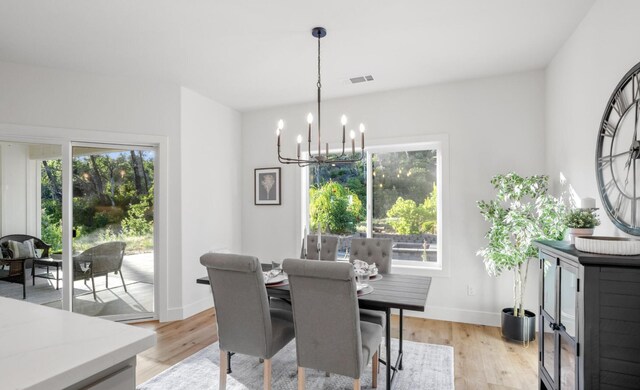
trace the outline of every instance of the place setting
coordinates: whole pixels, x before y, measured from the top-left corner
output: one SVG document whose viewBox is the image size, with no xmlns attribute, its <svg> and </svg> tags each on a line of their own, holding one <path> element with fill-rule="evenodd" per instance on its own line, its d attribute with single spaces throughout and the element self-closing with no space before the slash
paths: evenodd
<svg viewBox="0 0 640 390">
<path fill-rule="evenodd" d="M 271 266 L 271 270 L 267 271 L 263 271 L 264 282 L 267 287 L 274 287 L 283 286 L 288 284 L 288 279 L 282 268 L 282 265 L 278 263 L 272 261 Z"/>
<path fill-rule="evenodd" d="M 375 289 L 368 283 L 382 279 L 382 276 L 379 274 L 378 269 L 375 263 L 369 264 L 363 261 L 355 259 L 353 262 L 357 291 L 358 296 L 360 296 L 372 293 Z"/>
</svg>

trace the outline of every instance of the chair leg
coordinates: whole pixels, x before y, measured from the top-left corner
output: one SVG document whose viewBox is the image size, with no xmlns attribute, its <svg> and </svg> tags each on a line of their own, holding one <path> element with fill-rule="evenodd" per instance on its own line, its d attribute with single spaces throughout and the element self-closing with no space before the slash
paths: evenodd
<svg viewBox="0 0 640 390">
<path fill-rule="evenodd" d="M 271 373 L 272 375 L 272 368 L 271 359 L 264 359 L 264 390 L 271 390 L 272 388 L 271 381 L 272 383 Z"/>
<path fill-rule="evenodd" d="M 92 275 L 91 280 L 92 284 L 92 288 L 94 299 L 94 301 L 97 300 L 96 292 L 95 289 L 95 285 L 94 278 Z"/>
<path fill-rule="evenodd" d="M 219 369 L 220 367 L 219 376 L 219 389 L 224 390 L 226 389 L 227 369 L 227 355 L 225 351 L 221 350 L 220 349 L 220 353 L 219 362 L 220 360 Z"/>
<path fill-rule="evenodd" d="M 298 390 L 304 390 L 305 388 L 305 369 L 302 367 L 298 367 L 298 373 L 297 378 L 298 386 Z"/>
<path fill-rule="evenodd" d="M 127 291 L 128 293 L 127 289 L 123 276 L 122 272 L 120 271 L 119 270 L 120 277 L 121 275 L 122 284 L 126 293 Z"/>
<path fill-rule="evenodd" d="M 372 388 L 377 388 L 377 379 L 379 367 L 378 352 L 376 352 L 373 357 L 372 362 Z"/>
<path fill-rule="evenodd" d="M 361 380 L 359 379 L 354 379 L 353 385 L 353 389 L 356 390 L 361 390 Z"/>
<path fill-rule="evenodd" d="M 106 284 L 106 288 L 109 289 L 108 282 L 108 274 L 109 273 L 105 274 Z"/>
</svg>

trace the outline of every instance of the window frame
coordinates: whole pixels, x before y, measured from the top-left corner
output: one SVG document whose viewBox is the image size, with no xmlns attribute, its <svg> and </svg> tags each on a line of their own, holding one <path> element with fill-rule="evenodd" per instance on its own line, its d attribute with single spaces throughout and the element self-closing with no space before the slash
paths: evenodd
<svg viewBox="0 0 640 390">
<path fill-rule="evenodd" d="M 392 266 L 395 273 L 415 273 L 445 276 L 449 274 L 450 265 L 445 263 L 444 256 L 447 250 L 446 229 L 446 222 L 448 218 L 448 212 L 446 199 L 449 191 L 448 158 L 448 135 L 433 135 L 426 137 L 418 137 L 403 139 L 369 141 L 369 146 L 366 147 L 366 182 L 367 192 L 366 213 L 366 223 L 367 237 L 372 237 L 373 184 L 372 155 L 376 153 L 387 153 L 408 151 L 437 150 L 437 164 L 436 181 L 438 189 L 437 215 L 438 239 L 437 261 L 433 263 L 419 262 L 404 260 L 392 259 Z M 302 197 L 301 202 L 301 229 L 304 237 L 309 231 L 309 166 L 301 170 Z M 338 151 L 330 149 L 330 153 Z"/>
</svg>

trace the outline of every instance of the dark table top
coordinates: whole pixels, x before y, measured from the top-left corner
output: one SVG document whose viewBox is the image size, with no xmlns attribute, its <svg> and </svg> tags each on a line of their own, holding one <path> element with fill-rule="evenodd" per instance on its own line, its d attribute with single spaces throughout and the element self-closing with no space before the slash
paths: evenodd
<svg viewBox="0 0 640 390">
<path fill-rule="evenodd" d="M 359 299 L 360 306 L 364 308 L 379 309 L 393 308 L 417 311 L 424 311 L 432 277 L 423 276 L 396 274 L 383 274 L 382 280 L 372 281 L 368 283 L 375 289 L 372 293 L 360 296 Z M 267 291 L 269 296 L 281 298 L 290 298 L 290 291 L 288 285 L 273 287 L 267 287 Z M 209 285 L 209 277 L 197 278 L 197 283 Z"/>
</svg>

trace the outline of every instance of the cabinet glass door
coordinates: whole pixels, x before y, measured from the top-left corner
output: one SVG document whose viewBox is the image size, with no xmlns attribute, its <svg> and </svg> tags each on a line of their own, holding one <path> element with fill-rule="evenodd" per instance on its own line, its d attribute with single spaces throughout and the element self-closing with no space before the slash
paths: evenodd
<svg viewBox="0 0 640 390">
<path fill-rule="evenodd" d="M 542 326 L 540 330 L 542 335 L 540 343 L 542 356 L 542 366 L 547 372 L 549 378 L 555 381 L 555 350 L 556 352 L 555 343 L 556 333 L 553 328 L 552 322 L 543 314 L 541 317 L 541 324 Z"/>
<path fill-rule="evenodd" d="M 560 327 L 571 337 L 575 339 L 576 335 L 576 318 L 577 308 L 576 304 L 577 300 L 577 273 L 575 269 L 564 264 L 562 264 L 560 268 L 560 313 L 559 317 Z"/>
<path fill-rule="evenodd" d="M 560 336 L 560 388 L 564 390 L 567 389 L 576 389 L 577 368 L 576 345 L 574 340 L 561 333 Z"/>
<path fill-rule="evenodd" d="M 542 308 L 547 314 L 553 318 L 556 316 L 556 289 L 557 259 L 547 256 L 543 256 L 542 273 L 543 271 L 543 285 Z"/>
</svg>

